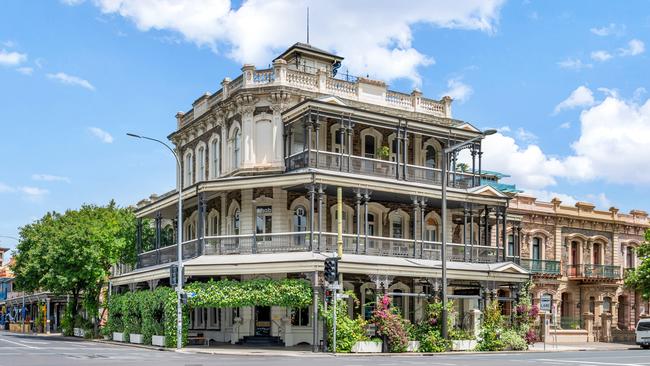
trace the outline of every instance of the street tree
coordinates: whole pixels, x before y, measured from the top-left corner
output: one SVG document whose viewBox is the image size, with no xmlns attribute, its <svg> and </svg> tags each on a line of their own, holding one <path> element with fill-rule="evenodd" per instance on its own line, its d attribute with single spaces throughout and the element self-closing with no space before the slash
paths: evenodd
<svg viewBox="0 0 650 366">
<path fill-rule="evenodd" d="M 69 210 L 62 214 L 54 212 L 48 213 L 42 218 L 20 229 L 20 241 L 14 254 L 15 262 L 12 268 L 15 274 L 15 285 L 17 289 L 30 292 L 39 291 L 48 291 L 58 295 L 70 295 L 66 321 L 73 322 L 82 302 L 89 315 L 93 313 L 93 323 L 97 323 L 100 292 L 107 282 L 111 267 L 118 262 L 132 263 L 135 258 L 136 221 L 133 213 L 130 209 L 118 207 L 112 200 L 107 206 L 83 205 L 79 210 Z"/>
<path fill-rule="evenodd" d="M 626 286 L 641 292 L 644 299 L 650 299 L 650 228 L 645 233 L 645 242 L 638 247 L 636 253 L 640 260 L 640 264 L 637 268 L 626 275 L 625 282 Z"/>
</svg>

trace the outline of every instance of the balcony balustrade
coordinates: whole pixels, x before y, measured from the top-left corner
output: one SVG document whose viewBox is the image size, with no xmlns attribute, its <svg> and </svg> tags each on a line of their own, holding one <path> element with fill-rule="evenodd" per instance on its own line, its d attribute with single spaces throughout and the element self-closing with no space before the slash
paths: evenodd
<svg viewBox="0 0 650 366">
<path fill-rule="evenodd" d="M 525 269 L 534 274 L 560 275 L 560 262 L 553 260 L 524 259 L 520 259 L 520 265 Z"/>
<path fill-rule="evenodd" d="M 331 253 L 337 251 L 337 233 L 322 232 L 319 248 L 319 233 L 315 232 L 311 241 L 309 232 L 293 232 L 291 233 L 278 233 L 247 235 L 210 236 L 203 238 L 203 247 L 199 247 L 199 240 L 193 240 L 182 243 L 184 261 L 202 255 L 262 254 L 267 253 L 285 253 L 314 251 Z M 366 237 L 360 236 L 357 242 L 357 236 L 353 234 L 343 234 L 343 253 L 353 254 L 435 260 L 441 260 L 441 243 L 428 241 L 370 236 Z M 492 263 L 497 262 L 497 251 L 503 249 L 494 247 L 451 243 L 447 245 L 447 260 L 457 262 Z M 177 261 L 176 244 L 158 249 L 145 252 L 138 255 L 138 268 L 173 262 Z"/>
<path fill-rule="evenodd" d="M 291 171 L 306 168 L 313 168 L 336 171 L 393 179 L 397 179 L 397 169 L 403 167 L 394 161 L 383 160 L 319 150 L 311 150 L 295 153 L 286 158 L 286 171 Z M 400 176 L 403 180 L 440 186 L 442 182 L 442 170 L 423 166 L 407 164 L 405 177 Z M 461 172 L 448 172 L 448 186 L 466 189 L 480 185 L 475 175 Z"/>
<path fill-rule="evenodd" d="M 621 275 L 620 266 L 606 265 L 584 264 L 580 264 L 576 265 L 566 265 L 566 273 L 568 277 L 573 278 L 584 278 L 607 279 L 620 279 Z"/>
</svg>

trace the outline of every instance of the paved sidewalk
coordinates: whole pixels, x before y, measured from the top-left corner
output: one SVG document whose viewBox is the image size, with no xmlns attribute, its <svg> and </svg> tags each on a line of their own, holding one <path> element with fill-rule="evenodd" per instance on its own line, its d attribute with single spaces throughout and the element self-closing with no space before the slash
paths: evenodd
<svg viewBox="0 0 650 366">
<path fill-rule="evenodd" d="M 613 343 L 596 342 L 580 343 L 546 343 L 545 347 L 543 342 L 539 342 L 530 346 L 529 351 L 544 352 L 542 351 L 550 352 L 573 351 L 603 351 L 620 350 L 635 349 L 639 347 L 633 344 Z"/>
</svg>

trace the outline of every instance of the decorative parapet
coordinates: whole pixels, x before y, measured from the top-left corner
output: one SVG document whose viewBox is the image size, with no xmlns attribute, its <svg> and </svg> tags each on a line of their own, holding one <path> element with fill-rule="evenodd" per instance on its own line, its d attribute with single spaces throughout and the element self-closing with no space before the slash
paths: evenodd
<svg viewBox="0 0 650 366">
<path fill-rule="evenodd" d="M 273 68 L 256 70 L 253 65 L 245 64 L 242 68 L 242 74 L 233 80 L 226 78 L 221 82 L 221 89 L 212 95 L 207 94 L 202 96 L 194 102 L 192 110 L 185 112 L 178 122 L 179 129 L 199 117 L 217 103 L 228 99 L 231 95 L 239 90 L 264 86 L 284 86 L 296 88 L 307 91 L 336 96 L 342 98 L 375 105 L 445 118 L 451 118 L 451 98 L 447 96 L 440 101 L 423 97 L 421 92 L 416 89 L 410 94 L 388 90 L 385 82 L 366 78 L 355 78 L 354 81 L 342 79 L 330 76 L 324 69 L 308 72 L 289 68 L 286 61 L 282 59 L 276 59 L 273 64 Z"/>
</svg>

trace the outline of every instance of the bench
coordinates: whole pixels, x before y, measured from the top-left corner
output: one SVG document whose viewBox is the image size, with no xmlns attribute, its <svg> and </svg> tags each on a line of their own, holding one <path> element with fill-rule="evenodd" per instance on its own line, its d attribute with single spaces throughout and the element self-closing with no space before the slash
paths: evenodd
<svg viewBox="0 0 650 366">
<path fill-rule="evenodd" d="M 205 338 L 203 333 L 199 332 L 188 332 L 188 345 L 205 345 L 206 343 L 206 338 Z"/>
</svg>

